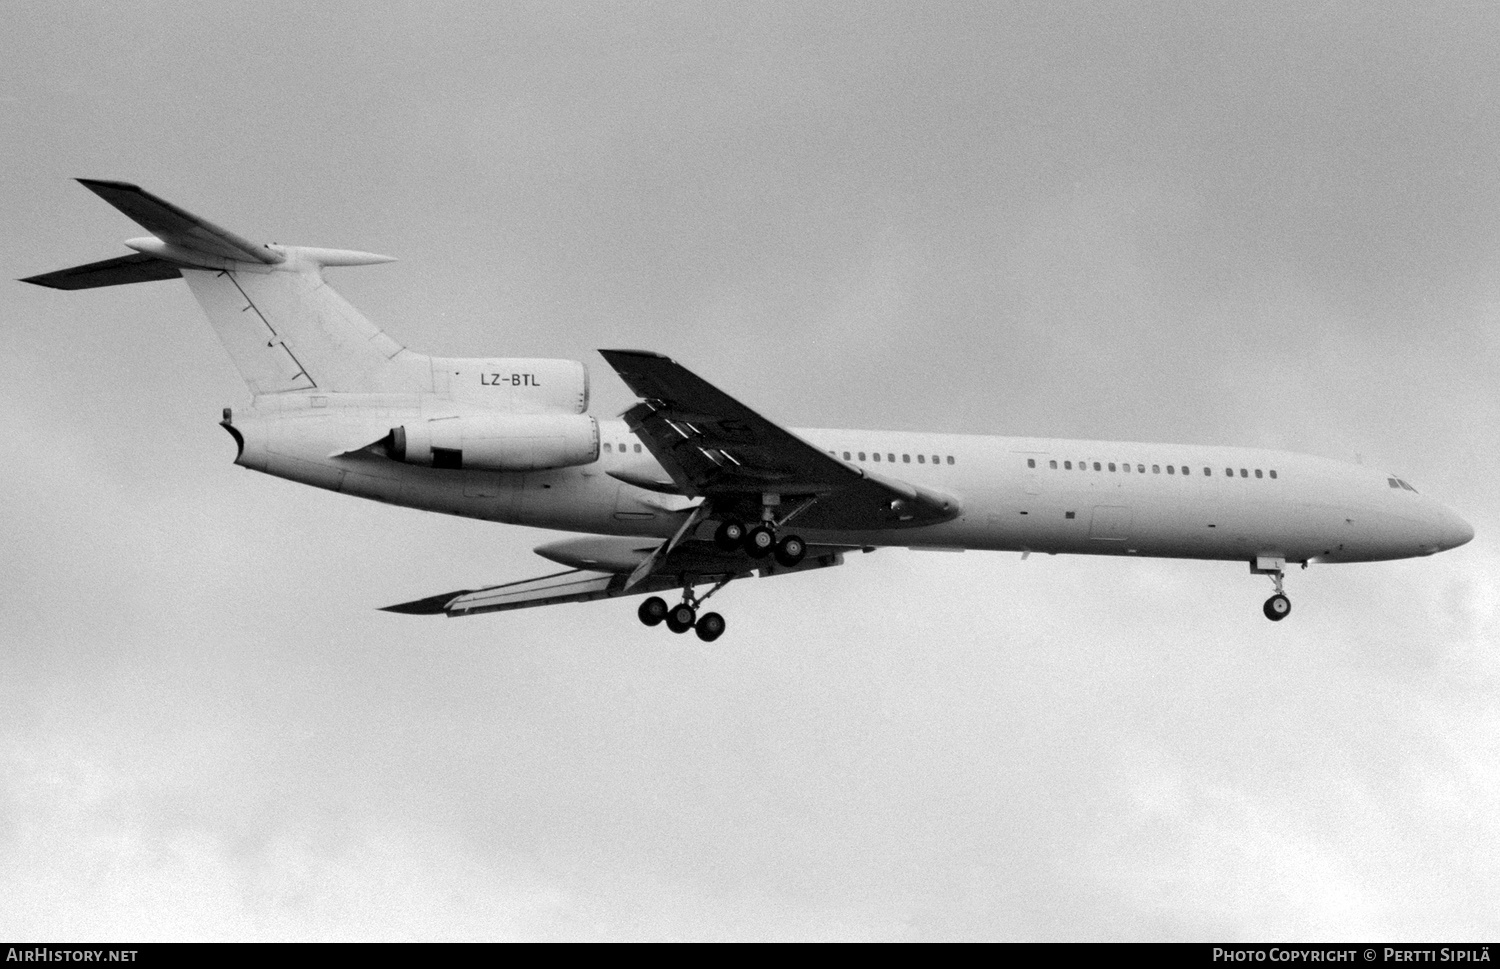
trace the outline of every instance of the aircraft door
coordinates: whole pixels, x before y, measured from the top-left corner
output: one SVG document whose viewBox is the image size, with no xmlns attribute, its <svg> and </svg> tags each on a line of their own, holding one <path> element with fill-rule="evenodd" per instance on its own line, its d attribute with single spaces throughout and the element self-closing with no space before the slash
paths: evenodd
<svg viewBox="0 0 1500 969">
<path fill-rule="evenodd" d="M 1041 471 L 1047 460 L 1047 454 L 1039 452 L 1014 452 L 1020 457 L 1024 458 L 1026 463 L 1023 471 L 1022 482 L 1022 491 L 1028 495 L 1040 495 L 1042 491 Z"/>
</svg>

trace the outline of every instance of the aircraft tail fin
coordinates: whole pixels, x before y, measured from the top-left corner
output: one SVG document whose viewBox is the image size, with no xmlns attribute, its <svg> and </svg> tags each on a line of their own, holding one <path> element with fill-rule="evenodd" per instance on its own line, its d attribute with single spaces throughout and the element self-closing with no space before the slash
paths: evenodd
<svg viewBox="0 0 1500 969">
<path fill-rule="evenodd" d="M 74 290 L 182 277 L 193 292 L 253 395 L 306 391 L 377 393 L 420 392 L 431 388 L 431 367 L 427 357 L 407 351 L 356 310 L 322 280 L 323 267 L 369 265 L 393 261 L 391 257 L 358 251 L 257 244 L 192 214 L 129 183 L 80 178 L 80 182 L 152 234 L 125 241 L 135 254 L 31 277 L 21 281 L 57 289 Z"/>
</svg>

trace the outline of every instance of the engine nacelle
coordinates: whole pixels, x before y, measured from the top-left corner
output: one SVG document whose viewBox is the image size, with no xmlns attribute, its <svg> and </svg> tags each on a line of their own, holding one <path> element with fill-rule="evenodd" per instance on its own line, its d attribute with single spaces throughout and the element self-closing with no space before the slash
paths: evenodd
<svg viewBox="0 0 1500 969">
<path fill-rule="evenodd" d="M 531 471 L 569 467 L 591 463 L 598 459 L 600 442 L 597 422 L 592 416 L 572 414 L 518 414 L 498 413 L 459 416 L 415 422 L 393 428 L 384 442 L 387 455 L 398 461 L 437 468 L 503 471 Z"/>
</svg>

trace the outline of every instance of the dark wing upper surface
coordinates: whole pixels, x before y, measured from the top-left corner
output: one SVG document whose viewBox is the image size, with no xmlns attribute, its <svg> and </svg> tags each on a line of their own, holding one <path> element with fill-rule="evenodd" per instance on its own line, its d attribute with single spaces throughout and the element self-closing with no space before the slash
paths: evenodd
<svg viewBox="0 0 1500 969">
<path fill-rule="evenodd" d="M 142 252 L 25 278 L 20 281 L 61 290 L 78 290 L 148 281 L 181 278 L 181 272 L 177 266 Z"/>
<path fill-rule="evenodd" d="M 783 501 L 815 498 L 797 518 L 804 528 L 875 529 L 928 524 L 956 517 L 959 505 L 953 498 L 898 480 L 877 475 L 835 457 L 766 418 L 667 357 L 643 351 L 603 350 L 599 351 L 642 401 L 625 413 L 624 419 L 686 494 L 705 497 L 750 519 L 759 509 L 762 494 L 777 494 Z"/>
</svg>

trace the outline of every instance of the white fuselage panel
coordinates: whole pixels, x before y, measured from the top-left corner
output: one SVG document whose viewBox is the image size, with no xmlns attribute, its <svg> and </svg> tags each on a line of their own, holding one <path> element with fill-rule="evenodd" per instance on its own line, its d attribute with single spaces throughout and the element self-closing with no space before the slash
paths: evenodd
<svg viewBox="0 0 1500 969">
<path fill-rule="evenodd" d="M 1292 561 L 1368 561 L 1428 554 L 1465 541 L 1469 526 L 1442 505 L 1413 491 L 1391 485 L 1388 475 L 1362 466 L 1286 452 L 1242 448 L 896 432 L 798 429 L 800 437 L 857 466 L 955 496 L 964 512 L 943 524 L 878 531 L 804 532 L 815 543 L 1245 560 L 1267 555 Z M 644 481 L 668 476 L 622 421 L 599 421 L 600 460 L 578 467 L 522 473 L 425 468 L 395 462 L 371 445 L 401 423 L 465 412 L 462 405 L 424 395 L 340 395 L 267 397 L 232 423 L 245 444 L 237 463 L 274 475 L 393 504 L 500 522 L 595 534 L 670 537 L 693 501 L 639 488 L 607 473 L 615 470 Z"/>
</svg>

